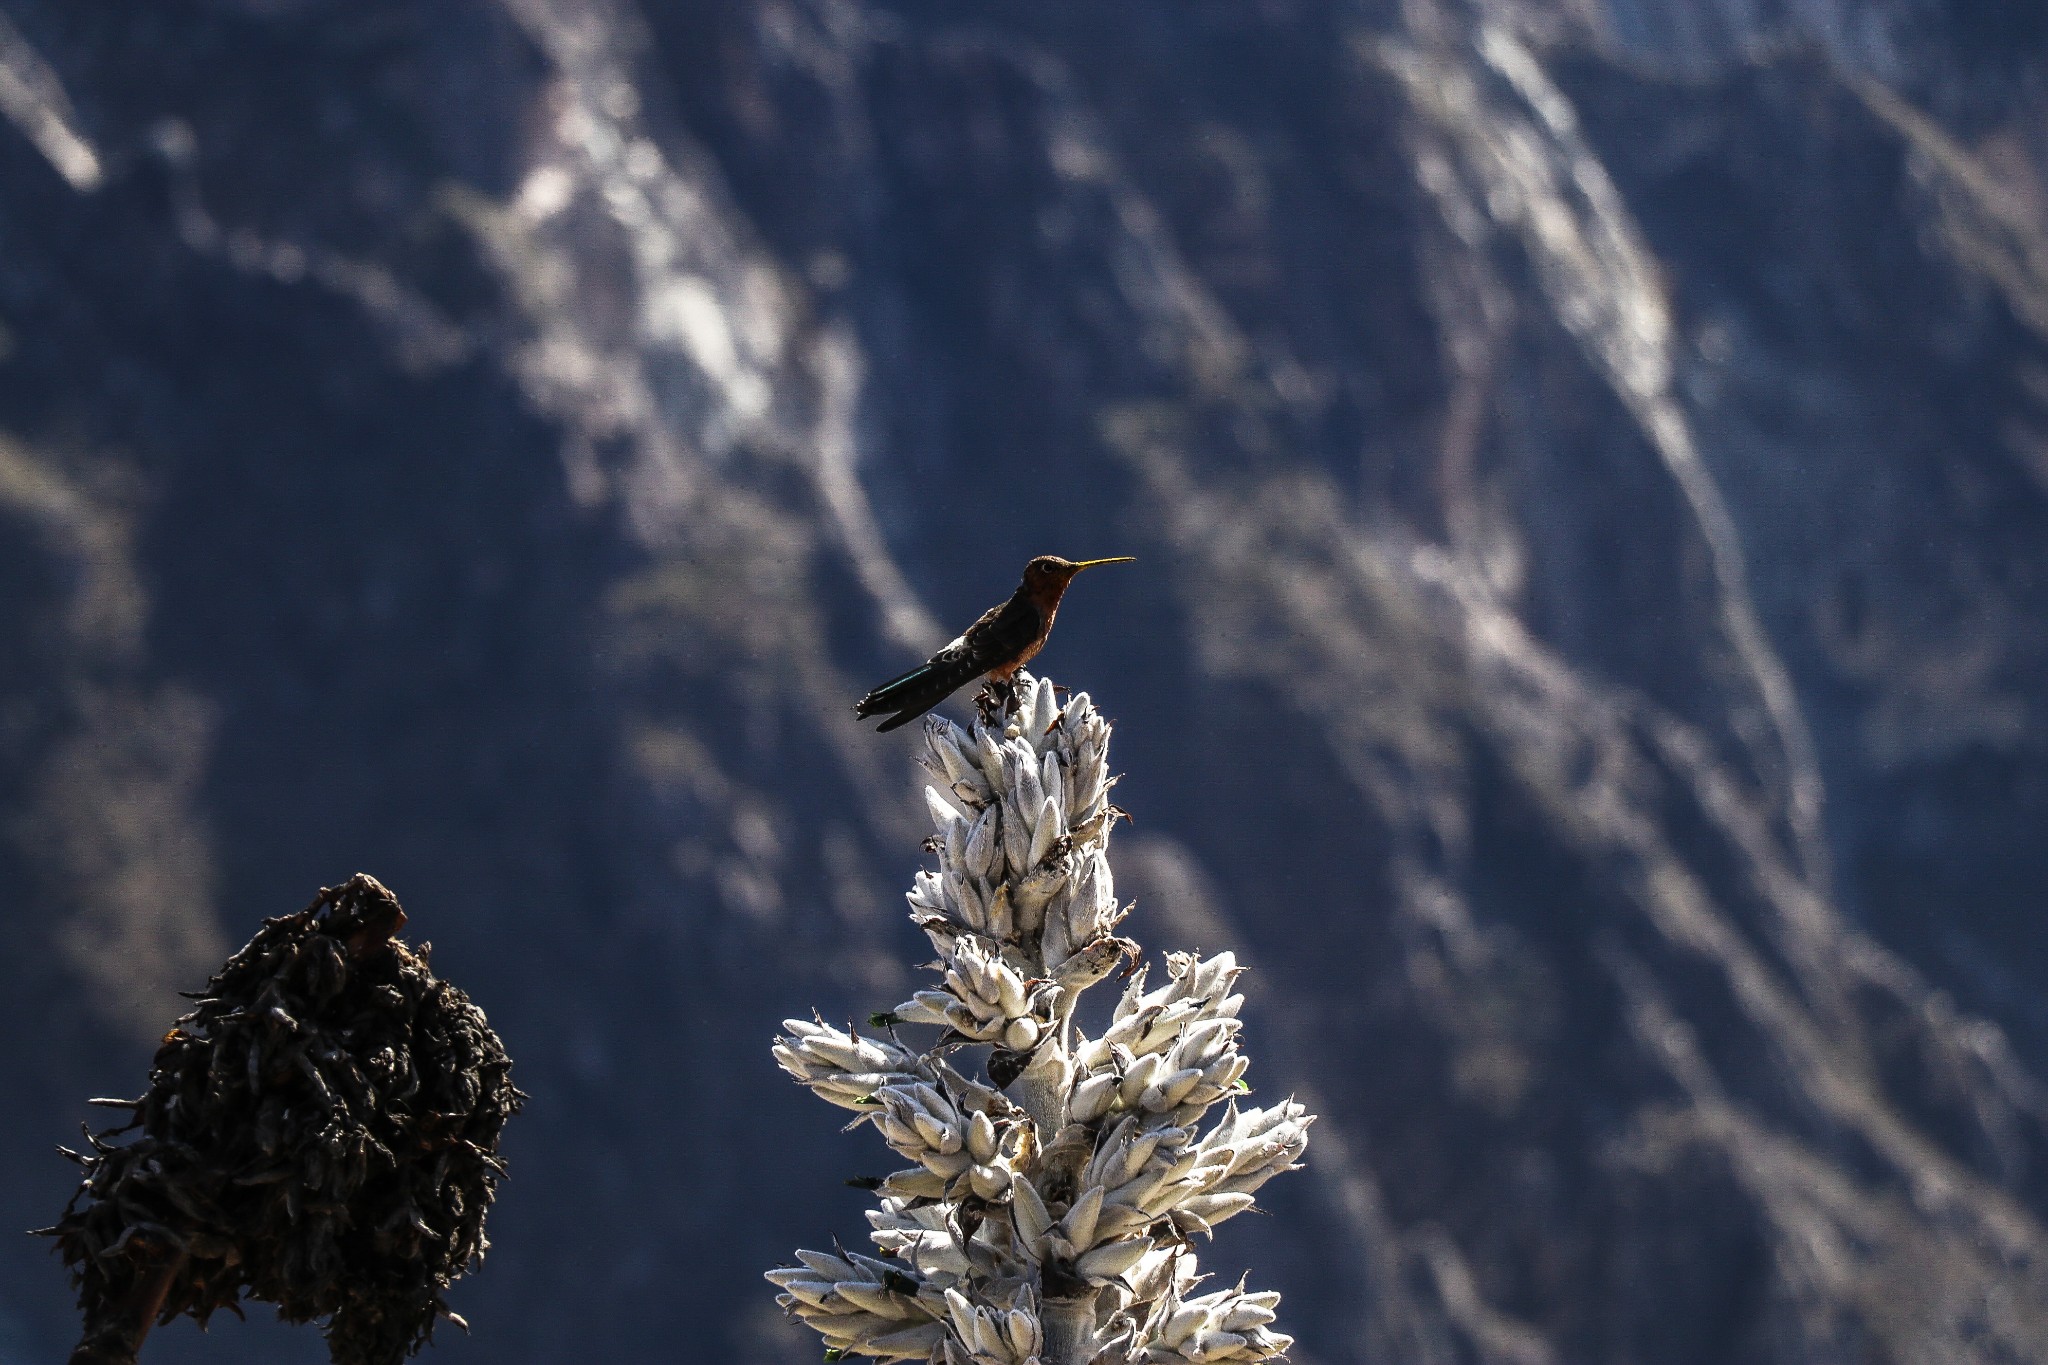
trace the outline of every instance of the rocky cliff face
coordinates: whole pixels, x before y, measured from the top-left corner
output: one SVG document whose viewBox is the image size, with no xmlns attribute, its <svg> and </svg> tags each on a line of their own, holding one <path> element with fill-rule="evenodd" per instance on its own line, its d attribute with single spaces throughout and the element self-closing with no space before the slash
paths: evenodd
<svg viewBox="0 0 2048 1365">
<path fill-rule="evenodd" d="M 1301 1362 L 1943 1362 L 2048 1360 L 2048 947 L 2036 926 L 2048 844 L 2048 22 L 2026 5 L 1155 1 L 954 6 L 907 0 L 170 1 L 138 9 L 0 1 L 0 886 L 6 887 L 4 1213 L 18 1227 L 52 1217 L 85 1096 L 134 1090 L 153 1038 L 230 941 L 361 867 L 399 891 L 442 969 L 490 1010 L 530 1091 L 488 1268 L 457 1299 L 477 1331 L 434 1348 L 456 1360 L 785 1360 L 804 1350 L 755 1277 L 804 1238 L 857 1226 L 835 1183 L 878 1159 L 772 1069 L 773 1022 L 818 998 L 858 1013 L 899 1000 L 917 947 L 897 911 L 917 855 L 909 743 L 859 732 L 850 699 L 1005 592 L 1032 552 L 1141 557 L 1078 586 L 1042 666 L 1115 714 L 1134 832 L 1118 848 L 1148 944 L 1231 946 L 1252 963 L 1256 1083 L 1323 1112 L 1306 1178 L 1217 1247 L 1284 1291 Z M 52 1358 L 70 1325 L 60 1269 L 22 1238 L 0 1283 L 0 1361 Z M 160 1360 L 320 1360 L 318 1339 L 219 1329 L 151 1340 Z"/>
</svg>

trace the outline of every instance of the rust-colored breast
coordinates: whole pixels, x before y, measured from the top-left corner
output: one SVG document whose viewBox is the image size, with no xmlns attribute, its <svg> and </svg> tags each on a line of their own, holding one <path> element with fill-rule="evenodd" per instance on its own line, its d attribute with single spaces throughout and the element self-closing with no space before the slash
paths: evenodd
<svg viewBox="0 0 2048 1365">
<path fill-rule="evenodd" d="M 994 680 L 1007 681 L 1042 648 L 1066 585 L 1061 584 L 1049 592 L 1023 586 L 985 623 L 979 623 L 969 636 L 969 643 L 979 658 L 987 659 L 986 671 Z"/>
</svg>

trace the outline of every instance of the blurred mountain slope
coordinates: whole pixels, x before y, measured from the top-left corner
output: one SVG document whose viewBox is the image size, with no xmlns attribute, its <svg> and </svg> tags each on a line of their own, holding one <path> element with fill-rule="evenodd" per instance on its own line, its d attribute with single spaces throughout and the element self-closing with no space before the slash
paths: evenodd
<svg viewBox="0 0 2048 1365">
<path fill-rule="evenodd" d="M 457 1300 L 477 1330 L 434 1347 L 451 1357 L 783 1360 L 800 1350 L 755 1277 L 804 1237 L 859 1229 L 837 1182 L 879 1159 L 771 1069 L 768 1034 L 813 1002 L 853 1015 L 900 1000 L 921 952 L 898 913 L 918 837 L 909 743 L 859 733 L 850 698 L 1003 594 L 1030 553 L 1138 554 L 1140 565 L 1078 586 L 1043 665 L 1113 713 L 1134 828 L 1116 855 L 1148 946 L 1238 947 L 1250 961 L 1256 1083 L 1315 1095 L 1314 1173 L 1217 1248 L 1283 1291 L 1302 1362 L 1944 1362 L 2048 1359 L 2048 943 L 2035 931 L 2048 800 L 2048 411 L 2048 25 L 1928 6 L 1211 2 L 952 6 L 855 0 L 741 2 L 177 0 L 148 11 L 0 0 L 0 868 L 15 951 L 0 957 L 8 1026 L 5 1212 L 21 1227 L 49 1220 L 84 1097 L 134 1088 L 155 1035 L 228 942 L 360 867 L 387 881 L 506 1038 L 529 1092 L 488 1269 Z M 60 1350 L 68 1321 L 59 1269 L 23 1238 L 0 1278 L 0 1354 Z M 222 1330 L 152 1340 L 162 1359 L 319 1359 L 317 1341 Z"/>
</svg>

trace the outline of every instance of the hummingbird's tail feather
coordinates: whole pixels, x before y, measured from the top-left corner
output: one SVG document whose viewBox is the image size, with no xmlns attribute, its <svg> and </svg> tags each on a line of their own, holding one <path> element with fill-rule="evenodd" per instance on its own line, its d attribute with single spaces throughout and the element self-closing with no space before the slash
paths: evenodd
<svg viewBox="0 0 2048 1365">
<path fill-rule="evenodd" d="M 918 685 L 925 682 L 934 669 L 934 664 L 929 662 L 881 684 L 872 689 L 856 703 L 856 716 L 862 718 L 882 712 L 896 709 L 898 701 L 924 689 Z"/>
<path fill-rule="evenodd" d="M 895 729 L 922 715 L 985 670 L 975 661 L 962 657 L 949 658 L 943 653 L 927 663 L 875 688 L 856 704 L 856 714 L 860 719 L 883 713 L 895 713 L 878 728 L 878 733 Z"/>
<path fill-rule="evenodd" d="M 934 707 L 943 695 L 909 710 L 898 713 L 876 728 L 876 733 L 887 732 L 900 727 L 921 716 Z"/>
</svg>

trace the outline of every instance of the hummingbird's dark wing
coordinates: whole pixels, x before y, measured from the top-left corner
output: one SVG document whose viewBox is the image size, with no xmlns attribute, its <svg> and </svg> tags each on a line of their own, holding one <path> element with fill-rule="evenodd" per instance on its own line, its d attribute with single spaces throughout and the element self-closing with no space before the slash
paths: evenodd
<svg viewBox="0 0 2048 1365">
<path fill-rule="evenodd" d="M 1020 594 L 983 614 L 964 634 L 941 649 L 923 665 L 874 688 L 855 705 L 859 719 L 882 713 L 894 713 L 876 731 L 887 732 L 918 718 L 968 682 L 1022 654 L 1038 636 L 1036 609 Z"/>
<path fill-rule="evenodd" d="M 1001 670 L 1007 665 L 1013 668 L 1032 654 L 1043 639 L 1047 628 L 1046 616 L 1021 586 L 1008 601 L 986 613 L 964 633 L 962 639 L 969 654 L 980 663 L 981 671 Z"/>
</svg>

